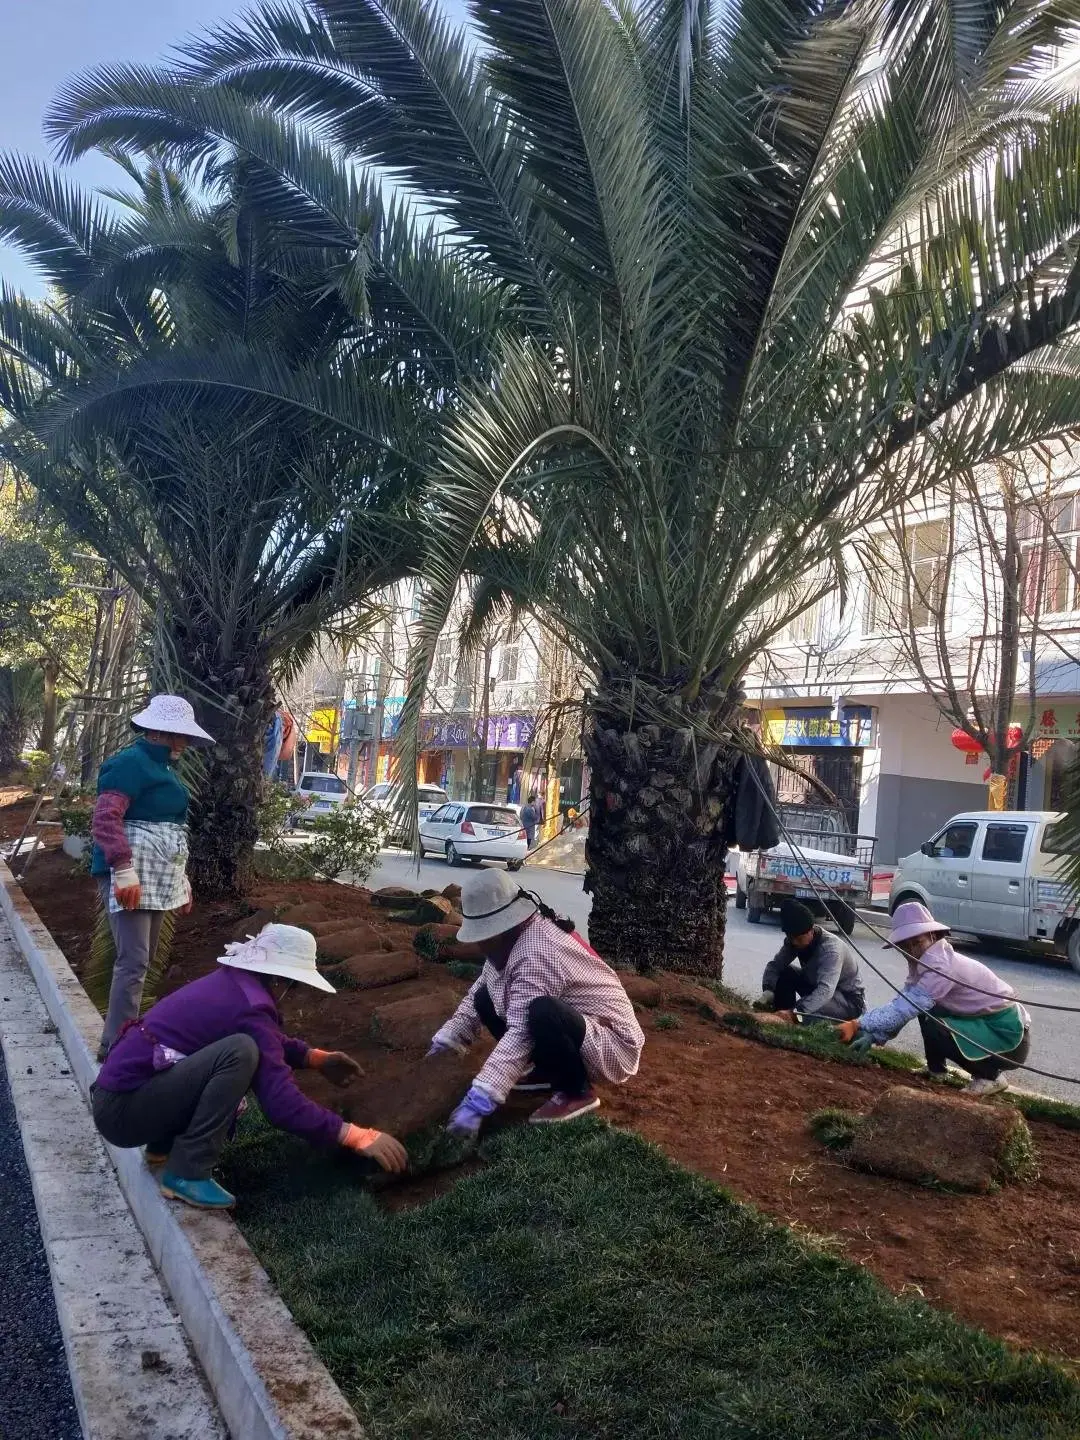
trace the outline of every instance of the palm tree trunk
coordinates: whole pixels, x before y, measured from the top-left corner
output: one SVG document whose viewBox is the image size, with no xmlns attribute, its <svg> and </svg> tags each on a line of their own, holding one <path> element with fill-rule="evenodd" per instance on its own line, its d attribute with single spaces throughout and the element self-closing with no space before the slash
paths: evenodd
<svg viewBox="0 0 1080 1440">
<path fill-rule="evenodd" d="M 718 978 L 722 975 L 726 903 L 724 822 L 738 753 L 694 733 L 705 719 L 712 734 L 731 707 L 715 706 L 671 724 L 627 722 L 625 710 L 598 695 L 586 728 L 585 749 L 592 773 L 585 890 L 593 895 L 589 929 L 591 943 L 614 966 L 642 969 L 660 968 Z"/>
<path fill-rule="evenodd" d="M 59 662 L 50 657 L 44 663 L 44 691 L 43 712 L 38 749 L 51 756 L 55 745 L 57 713 L 57 694 L 56 687 L 59 674 Z"/>
<path fill-rule="evenodd" d="M 202 751 L 199 772 L 191 779 L 192 801 L 189 816 L 190 880 L 199 899 L 227 899 L 242 896 L 251 885 L 257 829 L 256 814 L 262 787 L 262 767 L 265 733 L 274 709 L 274 692 L 269 668 L 259 646 L 223 661 L 212 644 L 182 643 L 189 637 L 178 638 L 177 655 L 188 684 L 183 687 L 195 703 L 200 722 L 215 737 L 215 746 Z M 200 703 L 200 697 L 214 697 L 214 703 Z"/>
</svg>

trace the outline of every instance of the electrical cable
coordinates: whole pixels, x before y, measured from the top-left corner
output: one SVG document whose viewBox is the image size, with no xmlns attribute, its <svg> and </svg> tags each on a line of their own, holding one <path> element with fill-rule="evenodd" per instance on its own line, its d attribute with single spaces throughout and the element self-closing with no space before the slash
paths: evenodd
<svg viewBox="0 0 1080 1440">
<path fill-rule="evenodd" d="M 801 847 L 796 844 L 754 767 L 750 765 L 749 770 L 767 806 L 773 814 L 781 834 L 801 866 L 816 899 L 824 905 L 818 882 L 839 902 L 850 908 L 849 904 L 823 877 L 814 872 Z M 1080 1078 L 1062 1075 L 1011 1061 L 1008 1054 L 992 1050 L 966 1036 L 961 1037 L 957 1031 L 924 1007 L 908 1000 L 916 1012 L 931 1019 L 953 1036 L 954 1040 L 964 1038 L 968 1044 L 983 1052 L 984 1059 L 1002 1059 L 1010 1069 L 1021 1069 L 1033 1074 L 1065 1083 L 1080 1085 Z M 903 994 L 903 990 L 875 965 L 850 936 L 847 940 L 862 961 L 898 995 Z M 885 938 L 872 926 L 868 926 L 879 939 Z"/>
</svg>

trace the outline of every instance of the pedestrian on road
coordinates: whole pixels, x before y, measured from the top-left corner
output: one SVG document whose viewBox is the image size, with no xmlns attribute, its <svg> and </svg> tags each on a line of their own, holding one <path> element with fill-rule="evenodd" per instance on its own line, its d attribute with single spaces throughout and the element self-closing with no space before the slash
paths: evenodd
<svg viewBox="0 0 1080 1440">
<path fill-rule="evenodd" d="M 530 793 L 526 805 L 522 807 L 520 814 L 521 823 L 526 833 L 527 845 L 530 850 L 535 846 L 537 830 L 540 819 L 540 812 L 536 793 Z"/>
<path fill-rule="evenodd" d="M 109 923 L 115 947 L 115 961 L 98 1059 L 103 1061 L 123 1024 L 139 1014 L 146 974 L 157 947 L 165 913 L 190 910 L 192 897 L 187 875 L 188 842 L 186 824 L 190 793 L 175 771 L 176 763 L 189 745 L 208 746 L 215 742 L 196 722 L 192 706 L 179 695 L 154 695 L 146 708 L 131 718 L 130 725 L 140 734 L 133 744 L 109 757 L 101 767 L 92 824 L 93 849 L 91 867 Z"/>
<path fill-rule="evenodd" d="M 236 1198 L 211 1178 L 244 1096 L 251 1088 L 269 1122 L 318 1146 L 338 1145 L 374 1159 L 385 1171 L 402 1172 L 408 1164 L 405 1150 L 393 1136 L 342 1121 L 341 1116 L 307 1099 L 295 1084 L 294 1070 L 317 1069 L 336 1085 L 347 1086 L 363 1072 L 346 1053 L 318 1050 L 284 1032 L 278 1005 L 295 982 L 333 994 L 335 988 L 317 971 L 315 937 L 296 927 L 270 923 L 255 937 L 228 945 L 216 971 L 182 987 L 153 1006 L 141 1021 L 132 1021 L 116 1040 L 92 1090 L 93 1117 L 106 1141 L 124 1149 L 146 1144 L 148 1164 L 165 1164 L 160 1183 L 164 1194 L 200 1208 L 229 1209 Z"/>
<path fill-rule="evenodd" d="M 830 1019 L 848 1020 L 860 1016 L 865 1008 L 865 995 L 856 957 L 844 940 L 825 931 L 805 904 L 795 899 L 787 899 L 781 904 L 780 917 L 786 941 L 766 967 L 762 980 L 762 994 L 755 1008 L 782 1013 L 793 1019 L 796 1014 L 809 1021 Z"/>
<path fill-rule="evenodd" d="M 483 970 L 456 1011 L 433 1038 L 429 1055 L 449 1050 L 463 1053 L 485 1026 L 499 1041 L 449 1121 L 451 1131 L 476 1134 L 483 1120 L 505 1102 L 511 1090 L 553 1093 L 531 1117 L 532 1124 L 570 1121 L 598 1108 L 600 1102 L 591 1085 L 596 1078 L 619 1084 L 636 1074 L 645 1038 L 619 977 L 564 920 L 501 871 L 485 870 L 462 883 L 460 942 L 476 944 L 487 957 Z"/>
<path fill-rule="evenodd" d="M 973 1077 L 965 1093 L 976 1096 L 991 1095 L 1009 1088 L 1002 1072 L 1023 1064 L 1029 1054 L 1030 1015 L 1016 1000 L 1015 991 L 979 960 L 957 954 L 947 938 L 950 928 L 938 922 L 920 902 L 907 902 L 895 908 L 888 942 L 908 957 L 908 974 L 902 991 L 889 1003 L 863 1014 L 860 1019 L 838 1027 L 842 1039 L 860 1050 L 885 1043 L 917 1016 L 931 1078 L 944 1079 L 950 1059 Z"/>
</svg>

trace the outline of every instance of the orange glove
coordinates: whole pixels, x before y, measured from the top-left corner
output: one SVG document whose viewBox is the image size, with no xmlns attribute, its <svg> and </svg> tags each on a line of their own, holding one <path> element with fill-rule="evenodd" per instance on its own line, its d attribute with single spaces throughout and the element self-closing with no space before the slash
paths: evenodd
<svg viewBox="0 0 1080 1440">
<path fill-rule="evenodd" d="M 339 1132 L 339 1143 L 347 1148 L 376 1160 L 382 1169 L 395 1173 L 406 1171 L 408 1164 L 408 1155 L 404 1148 L 394 1137 L 374 1129 L 364 1129 L 346 1121 Z"/>
<path fill-rule="evenodd" d="M 323 1073 L 331 1082 L 340 1087 L 347 1086 L 364 1073 L 360 1065 L 344 1052 L 330 1052 L 312 1047 L 307 1054 L 307 1067 L 315 1069 Z"/>
<path fill-rule="evenodd" d="M 859 1024 L 858 1020 L 848 1020 L 840 1023 L 836 1026 L 834 1032 L 843 1044 L 850 1044 L 859 1032 Z"/>
<path fill-rule="evenodd" d="M 115 897 L 124 910 L 129 911 L 138 909 L 141 901 L 141 886 L 137 872 L 131 865 L 113 871 L 112 880 Z"/>
</svg>

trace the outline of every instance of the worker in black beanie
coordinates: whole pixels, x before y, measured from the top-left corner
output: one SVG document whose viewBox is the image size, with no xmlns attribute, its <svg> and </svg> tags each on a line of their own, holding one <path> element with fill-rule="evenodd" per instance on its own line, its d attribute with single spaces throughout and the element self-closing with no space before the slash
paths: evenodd
<svg viewBox="0 0 1080 1440">
<path fill-rule="evenodd" d="M 755 1004 L 756 1009 L 800 1015 L 805 1020 L 823 1019 L 844 1020 L 858 1018 L 865 1010 L 865 996 L 856 957 L 844 940 L 823 930 L 808 907 L 797 899 L 787 899 L 781 904 L 780 917 L 786 941 L 764 970 L 761 998 Z"/>
</svg>

